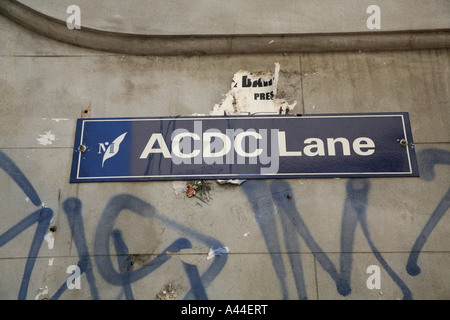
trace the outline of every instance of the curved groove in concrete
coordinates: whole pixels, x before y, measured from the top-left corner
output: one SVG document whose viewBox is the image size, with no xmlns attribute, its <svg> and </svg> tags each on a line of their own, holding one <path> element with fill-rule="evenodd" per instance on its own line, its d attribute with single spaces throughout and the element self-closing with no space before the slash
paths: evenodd
<svg viewBox="0 0 450 320">
<path fill-rule="evenodd" d="M 401 31 L 380 31 L 349 33 L 293 34 L 231 35 L 142 35 L 104 31 L 81 26 L 81 29 L 69 29 L 65 22 L 43 14 L 28 7 L 15 0 L 1 0 L 0 5 L 0 13 L 11 20 L 26 28 L 52 39 L 77 46 L 114 53 L 137 55 L 190 55 L 213 54 L 255 54 L 278 53 L 321 52 L 346 51 L 369 51 L 450 48 L 450 29 L 436 30 Z"/>
</svg>

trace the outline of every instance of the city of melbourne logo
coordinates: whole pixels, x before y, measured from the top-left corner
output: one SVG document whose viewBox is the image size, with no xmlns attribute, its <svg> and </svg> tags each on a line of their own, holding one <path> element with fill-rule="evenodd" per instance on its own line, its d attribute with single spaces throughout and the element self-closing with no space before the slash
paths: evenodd
<svg viewBox="0 0 450 320">
<path fill-rule="evenodd" d="M 98 155 L 103 153 L 102 166 L 103 168 L 105 164 L 105 161 L 117 155 L 120 149 L 120 145 L 124 139 L 127 133 L 126 131 L 125 133 L 121 134 L 110 143 L 110 142 L 99 143 Z"/>
</svg>

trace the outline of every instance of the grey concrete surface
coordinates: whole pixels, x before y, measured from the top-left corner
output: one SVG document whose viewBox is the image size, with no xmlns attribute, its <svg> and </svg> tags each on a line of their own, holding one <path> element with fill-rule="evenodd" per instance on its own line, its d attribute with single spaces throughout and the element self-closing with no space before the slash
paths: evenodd
<svg viewBox="0 0 450 320">
<path fill-rule="evenodd" d="M 227 299 L 394 300 L 401 299 L 450 300 L 450 221 L 449 211 L 450 151 L 449 48 L 405 51 L 176 56 L 168 57 L 111 54 L 70 46 L 33 33 L 0 15 L 0 197 L 0 300 L 156 299 L 170 285 L 177 299 Z M 281 63 L 279 96 L 298 103 L 294 110 L 300 114 L 403 111 L 410 112 L 415 147 L 419 158 L 420 178 L 322 179 L 283 179 L 247 181 L 240 185 L 220 185 L 215 181 L 203 181 L 209 188 L 191 199 L 172 182 L 127 182 L 70 184 L 69 179 L 77 119 L 89 105 L 91 117 L 174 116 L 209 112 L 228 92 L 234 73 L 241 69 L 253 71 L 273 70 L 275 62 Z M 67 268 L 79 264 L 82 269 L 79 287 L 70 289 L 67 282 L 72 272 Z M 381 288 L 368 288 L 369 265 L 380 269 Z M 352 193 L 366 188 L 368 199 L 349 205 Z M 228 246 L 229 252 L 208 259 L 209 250 L 216 246 Z M 278 203 L 287 203 L 297 218 L 293 223 Z M 414 15 L 410 21 L 426 24 Z M 180 251 L 174 250 L 173 244 L 183 244 Z M 53 214 L 48 222 L 41 213 Z M 413 245 L 420 240 L 425 241 L 418 247 Z M 201 277 L 192 282 L 194 273 Z M 424 233 L 426 225 L 433 228 Z"/>
<path fill-rule="evenodd" d="M 446 142 L 450 136 L 450 128 L 447 117 L 449 111 L 448 98 L 450 94 L 448 50 L 430 50 L 417 52 L 413 51 L 403 52 L 380 52 L 376 54 L 352 53 L 345 54 L 325 53 L 320 55 L 310 54 L 301 55 L 303 80 L 303 99 L 306 113 L 351 112 L 356 104 L 361 112 L 408 111 L 414 124 L 413 132 L 416 142 Z M 437 130 L 429 130 L 432 126 Z"/>
<path fill-rule="evenodd" d="M 338 3 L 332 0 L 308 1 L 274 0 L 244 1 L 240 0 L 220 1 L 216 0 L 166 1 L 150 1 L 136 0 L 117 2 L 102 0 L 93 1 L 85 0 L 19 0 L 24 4 L 49 16 L 65 21 L 70 16 L 65 12 L 69 6 L 74 4 L 80 7 L 82 15 L 82 26 L 107 31 L 136 34 L 181 35 L 235 34 L 274 34 L 367 32 L 366 21 L 369 15 L 366 11 L 370 5 L 377 5 L 381 8 L 382 21 L 381 30 L 388 31 L 434 29 L 450 29 L 450 3 L 445 0 L 400 0 L 395 1 L 385 0 L 342 0 Z"/>
<path fill-rule="evenodd" d="M 78 5 L 77 20 L 72 20 L 71 9 L 61 7 L 62 2 L 43 1 L 24 4 L 16 0 L 3 0 L 0 4 L 0 13 L 24 27 L 55 40 L 81 47 L 123 54 L 140 55 L 158 55 L 251 54 L 270 53 L 275 54 L 308 52 L 365 51 L 447 48 L 450 42 L 450 32 L 448 26 L 448 2 L 442 2 L 419 2 L 383 2 L 383 11 L 378 5 L 375 14 L 372 8 L 373 2 L 366 7 L 361 7 L 361 2 L 347 1 L 337 10 L 330 2 L 320 3 L 306 1 L 286 2 L 287 9 L 281 6 L 278 11 L 270 11 L 272 23 L 266 23 L 265 18 L 258 15 L 264 11 L 262 5 L 273 6 L 274 2 L 261 2 L 245 14 L 245 32 L 235 31 L 239 16 L 246 11 L 242 9 L 247 5 L 239 3 L 239 7 L 231 12 L 235 18 L 233 30 L 227 29 L 217 33 L 214 26 L 227 24 L 207 19 L 196 19 L 191 12 L 197 6 L 197 14 L 211 16 L 210 8 L 214 8 L 216 12 L 224 12 L 236 3 L 227 2 L 223 10 L 219 3 L 204 2 L 189 5 L 191 10 L 187 10 L 179 3 L 164 3 L 164 12 L 155 11 L 158 18 L 152 17 L 154 11 L 145 9 L 154 2 L 140 2 L 134 8 L 140 11 L 130 10 L 133 6 L 123 4 L 106 2 L 84 3 L 83 12 L 96 12 L 101 15 L 93 19 L 87 19 L 87 25 L 81 22 L 81 9 Z M 164 30 L 170 30 L 166 23 L 175 24 L 181 33 L 172 32 L 142 33 L 117 26 L 108 29 L 103 26 L 104 19 L 109 20 L 105 14 L 116 10 L 122 12 L 128 20 L 139 23 L 139 26 L 147 26 L 145 22 L 140 21 L 139 16 L 158 21 L 162 18 Z M 298 4 L 311 17 L 304 22 L 304 15 L 295 9 Z M 288 22 L 287 29 L 283 22 L 289 18 L 302 22 L 300 24 Z M 253 23 L 248 20 L 264 21 L 263 26 Z M 184 27 L 183 18 L 187 19 L 191 28 Z M 68 27 L 67 23 L 80 25 L 76 28 Z M 383 14 L 383 28 L 381 24 L 381 10 Z M 372 27 L 373 21 L 377 21 L 375 29 Z M 277 15 L 282 15 L 282 19 L 276 19 Z M 166 17 L 169 12 L 173 19 Z M 395 27 L 399 21 L 400 28 Z M 399 17 L 407 17 L 406 21 Z"/>
<path fill-rule="evenodd" d="M 19 28 L 17 24 L 8 19 L 4 15 L 0 15 L 0 36 L 2 40 L 2 46 L 0 46 L 0 56 L 28 56 L 26 55 L 40 56 L 45 55 L 50 56 L 91 55 L 109 55 L 110 53 L 87 49 L 63 43 L 59 41 L 53 40 L 47 37 L 36 34 L 36 33 L 23 28 Z"/>
</svg>

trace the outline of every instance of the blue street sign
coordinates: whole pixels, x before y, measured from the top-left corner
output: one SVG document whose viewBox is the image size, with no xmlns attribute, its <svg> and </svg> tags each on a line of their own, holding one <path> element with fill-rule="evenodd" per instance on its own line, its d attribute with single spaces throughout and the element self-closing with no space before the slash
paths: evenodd
<svg viewBox="0 0 450 320">
<path fill-rule="evenodd" d="M 138 118 L 106 118 L 78 119 L 70 182 L 219 179 L 333 177 L 419 177 L 408 113 L 374 113 L 370 114 L 341 114 L 254 116 L 225 116 Z"/>
</svg>

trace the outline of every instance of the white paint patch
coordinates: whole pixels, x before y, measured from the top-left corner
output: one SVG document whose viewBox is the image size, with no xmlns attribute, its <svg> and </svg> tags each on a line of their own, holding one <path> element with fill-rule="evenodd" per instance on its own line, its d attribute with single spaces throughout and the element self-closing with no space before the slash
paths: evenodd
<svg viewBox="0 0 450 320">
<path fill-rule="evenodd" d="M 49 232 L 45 235 L 44 240 L 46 240 L 48 244 L 48 249 L 53 249 L 55 240 L 53 236 L 53 233 L 51 232 Z"/>
<path fill-rule="evenodd" d="M 48 288 L 46 285 L 44 288 L 40 288 L 39 291 L 38 295 L 36 295 L 35 300 L 39 300 L 40 296 L 44 296 L 48 295 Z"/>
<path fill-rule="evenodd" d="M 186 182 L 182 181 L 173 181 L 172 183 L 172 187 L 176 195 L 183 194 L 185 193 L 187 189 Z"/>
<path fill-rule="evenodd" d="M 52 131 L 49 131 L 44 134 L 45 135 L 40 135 L 39 134 L 40 138 L 36 139 L 39 143 L 40 144 L 45 146 L 46 145 L 51 145 L 56 139 L 55 135 L 50 132 Z"/>
<path fill-rule="evenodd" d="M 49 264 L 47 265 L 52 266 L 53 266 L 54 260 L 54 258 L 50 258 L 49 260 Z"/>
<path fill-rule="evenodd" d="M 64 118 L 51 118 L 52 121 L 59 122 L 63 121 L 67 121 L 70 119 Z"/>
</svg>

